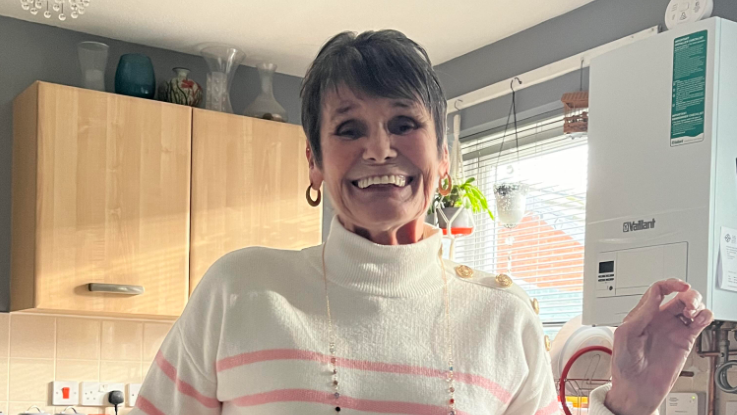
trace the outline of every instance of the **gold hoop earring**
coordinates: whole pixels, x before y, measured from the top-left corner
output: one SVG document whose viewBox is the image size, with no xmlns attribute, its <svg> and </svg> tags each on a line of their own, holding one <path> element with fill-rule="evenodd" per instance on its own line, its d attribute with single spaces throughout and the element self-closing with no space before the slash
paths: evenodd
<svg viewBox="0 0 737 415">
<path fill-rule="evenodd" d="M 438 193 L 442 196 L 446 196 L 450 194 L 452 189 L 452 180 L 448 173 L 442 178 L 439 181 L 438 189 Z M 444 181 L 446 181 L 447 185 L 443 187 Z"/>
<path fill-rule="evenodd" d="M 316 207 L 320 205 L 321 201 L 321 190 L 317 188 L 317 198 L 313 200 L 311 197 L 312 182 L 308 187 L 306 191 L 306 199 L 309 205 L 313 207 Z"/>
</svg>

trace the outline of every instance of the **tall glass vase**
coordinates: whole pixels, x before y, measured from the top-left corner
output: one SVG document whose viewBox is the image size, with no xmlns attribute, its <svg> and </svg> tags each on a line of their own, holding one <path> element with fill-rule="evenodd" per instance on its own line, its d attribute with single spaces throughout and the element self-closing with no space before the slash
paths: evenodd
<svg viewBox="0 0 737 415">
<path fill-rule="evenodd" d="M 257 66 L 261 84 L 261 92 L 255 100 L 245 109 L 244 114 L 246 116 L 284 122 L 288 122 L 287 112 L 276 100 L 273 91 L 273 77 L 276 70 L 276 64 L 263 62 Z"/>
<path fill-rule="evenodd" d="M 78 55 L 82 76 L 82 84 L 84 88 L 101 91 L 105 91 L 105 72 L 107 67 L 109 46 L 101 42 L 85 41 L 78 43 Z"/>
<path fill-rule="evenodd" d="M 233 113 L 229 91 L 235 71 L 246 56 L 243 52 L 233 47 L 226 45 L 212 45 L 202 49 L 201 54 L 206 61 L 211 72 L 207 75 L 206 88 L 206 108 L 212 110 L 229 113 Z"/>
</svg>

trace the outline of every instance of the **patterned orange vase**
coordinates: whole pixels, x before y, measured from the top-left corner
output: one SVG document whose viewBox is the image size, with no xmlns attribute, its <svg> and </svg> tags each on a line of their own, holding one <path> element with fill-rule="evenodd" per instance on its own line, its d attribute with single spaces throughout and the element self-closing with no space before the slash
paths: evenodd
<svg viewBox="0 0 737 415">
<path fill-rule="evenodd" d="M 196 107 L 201 103 L 203 94 L 201 86 L 194 81 L 188 78 L 189 70 L 185 68 L 181 68 L 177 67 L 172 69 L 177 75 L 164 85 L 163 92 L 163 100 L 172 103 Z"/>
</svg>

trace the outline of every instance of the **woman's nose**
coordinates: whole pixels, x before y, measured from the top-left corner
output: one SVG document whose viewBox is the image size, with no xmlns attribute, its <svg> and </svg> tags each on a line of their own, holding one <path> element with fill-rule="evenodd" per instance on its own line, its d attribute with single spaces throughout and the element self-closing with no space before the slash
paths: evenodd
<svg viewBox="0 0 737 415">
<path fill-rule="evenodd" d="M 368 161 L 377 162 L 383 162 L 394 158 L 398 155 L 392 144 L 391 136 L 385 131 L 382 129 L 371 134 L 367 137 L 365 150 L 364 151 L 364 159 Z"/>
</svg>

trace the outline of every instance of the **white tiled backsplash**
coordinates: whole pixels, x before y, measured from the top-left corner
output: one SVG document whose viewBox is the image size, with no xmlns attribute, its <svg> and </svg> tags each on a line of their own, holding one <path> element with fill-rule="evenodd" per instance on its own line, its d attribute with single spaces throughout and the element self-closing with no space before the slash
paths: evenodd
<svg viewBox="0 0 737 415">
<path fill-rule="evenodd" d="M 60 411 L 65 408 L 50 406 L 49 385 L 51 381 L 92 381 L 126 383 L 141 383 L 172 323 L 162 322 L 96 319 L 90 318 L 30 315 L 26 314 L 0 314 L 0 411 L 10 415 L 16 415 L 35 404 L 50 414 Z M 709 359 L 699 357 L 693 352 L 687 360 L 684 369 L 696 373 L 693 378 L 680 378 L 673 389 L 674 392 L 707 392 Z M 112 408 L 78 407 L 79 411 L 89 415 L 114 413 Z M 737 399 L 736 395 L 720 394 L 722 412 L 727 402 Z M 737 370 L 730 374 L 730 382 L 737 385 Z M 125 415 L 131 409 L 126 407 L 118 412 Z"/>
<path fill-rule="evenodd" d="M 49 398 L 50 382 L 55 381 L 91 381 L 127 383 L 141 383 L 172 324 L 167 322 L 140 321 L 0 313 L 0 411 L 6 414 L 15 415 L 26 410 L 30 405 L 36 405 L 50 414 L 60 412 L 65 407 L 53 407 Z M 77 407 L 78 411 L 88 414 L 113 414 L 113 408 Z M 118 412 L 125 415 L 131 409 L 126 407 Z"/>
</svg>

